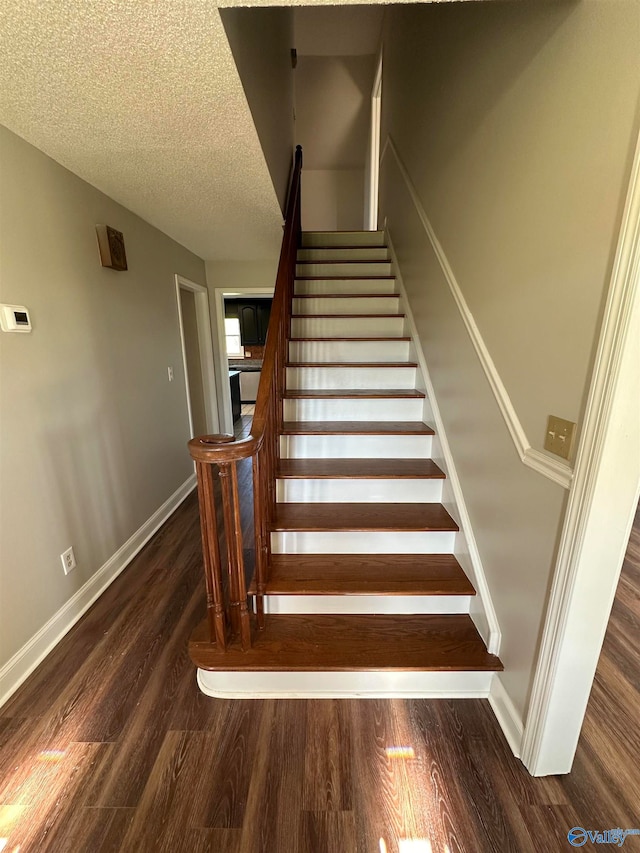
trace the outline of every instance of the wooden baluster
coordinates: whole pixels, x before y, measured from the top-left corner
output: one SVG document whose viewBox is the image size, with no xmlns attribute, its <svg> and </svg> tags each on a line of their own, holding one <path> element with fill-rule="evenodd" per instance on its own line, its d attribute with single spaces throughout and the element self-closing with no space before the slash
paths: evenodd
<svg viewBox="0 0 640 853">
<path fill-rule="evenodd" d="M 197 461 L 196 466 L 198 485 L 198 492 L 201 526 L 202 544 L 207 601 L 207 612 L 209 624 L 210 642 L 215 643 L 221 651 L 226 649 L 225 607 L 221 577 L 221 562 L 218 538 L 212 465 Z"/>
<path fill-rule="evenodd" d="M 233 632 L 240 635 L 241 645 L 244 651 L 251 647 L 251 637 L 244 568 L 242 533 L 236 462 L 225 462 L 220 464 L 220 473 L 225 531 L 227 543 L 231 623 Z"/>
<path fill-rule="evenodd" d="M 254 502 L 255 552 L 255 570 L 257 594 L 256 599 L 256 609 L 258 629 L 264 630 L 264 596 L 266 588 L 268 552 L 266 538 L 268 534 L 266 525 L 264 500 L 262 464 L 261 460 L 263 453 L 262 449 L 254 455 L 252 460 L 253 472 Z"/>
</svg>

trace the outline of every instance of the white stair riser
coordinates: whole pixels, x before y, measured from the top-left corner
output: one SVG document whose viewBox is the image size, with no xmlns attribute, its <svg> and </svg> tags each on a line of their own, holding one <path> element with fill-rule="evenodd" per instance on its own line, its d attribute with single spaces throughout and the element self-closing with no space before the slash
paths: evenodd
<svg viewBox="0 0 640 853">
<path fill-rule="evenodd" d="M 358 363 L 371 362 L 401 362 L 409 360 L 410 348 L 410 341 L 336 341 L 329 340 L 325 341 L 309 341 L 289 342 L 289 361 L 294 362 L 354 362 Z"/>
<path fill-rule="evenodd" d="M 290 435 L 280 437 L 280 458 L 395 458 L 399 459 L 414 458 L 431 458 L 432 448 L 432 437 L 419 435 L 414 436 L 354 435 Z"/>
<path fill-rule="evenodd" d="M 350 262 L 326 263 L 320 262 L 300 263 L 296 264 L 296 276 L 308 277 L 367 276 L 387 276 L 391 274 L 391 262 L 369 262 L 363 261 L 361 262 Z"/>
<path fill-rule="evenodd" d="M 489 696 L 494 673 L 479 671 L 452 671 L 448 672 L 410 671 L 369 671 L 257 672 L 253 671 L 219 672 L 197 669 L 197 680 L 201 691 L 209 696 L 228 699 L 239 698 L 254 699 L 277 698 L 485 698 Z"/>
<path fill-rule="evenodd" d="M 313 338 L 352 337 L 376 337 L 380 336 L 399 337 L 404 336 L 404 317 L 386 317 L 367 316 L 363 317 L 314 317 L 292 318 L 291 336 L 295 338 L 302 338 L 309 337 Z"/>
<path fill-rule="evenodd" d="M 371 294 L 375 293 L 386 294 L 396 293 L 396 281 L 392 278 L 378 278 L 358 279 L 320 279 L 296 279 L 294 293 L 298 295 L 313 295 L 339 293 L 358 294 Z"/>
<path fill-rule="evenodd" d="M 264 600 L 266 614 L 417 614 L 468 614 L 470 605 L 470 596 L 409 595 L 405 596 L 397 595 L 359 595 L 331 596 L 277 595 L 269 594 Z"/>
<path fill-rule="evenodd" d="M 286 371 L 286 386 L 288 390 L 369 389 L 409 389 L 415 388 L 416 378 L 416 367 L 375 368 L 347 367 L 288 367 Z"/>
<path fill-rule="evenodd" d="M 284 421 L 421 421 L 424 401 L 420 398 L 362 399 L 349 398 L 345 399 L 330 398 L 326 399 L 284 399 Z"/>
<path fill-rule="evenodd" d="M 334 298 L 326 297 L 294 298 L 292 314 L 318 315 L 329 314 L 396 314 L 400 312 L 400 296 L 391 296 L 362 297 L 354 296 Z"/>
<path fill-rule="evenodd" d="M 388 248 L 384 247 L 369 247 L 347 248 L 334 247 L 328 248 L 303 248 L 298 250 L 297 257 L 297 261 L 329 261 L 346 260 L 350 261 L 357 260 L 367 261 L 382 260 L 389 260 L 389 253 Z"/>
<path fill-rule="evenodd" d="M 353 231 L 331 232 L 319 232 L 307 231 L 302 233 L 301 238 L 302 247 L 335 246 L 384 246 L 385 236 L 383 231 Z"/>
<path fill-rule="evenodd" d="M 276 501 L 297 503 L 308 502 L 399 503 L 440 502 L 442 498 L 442 479 L 327 479 L 323 478 L 313 479 L 279 479 L 276 484 Z"/>
<path fill-rule="evenodd" d="M 272 553 L 277 554 L 446 554 L 453 553 L 455 534 L 449 531 L 282 531 L 271 533 Z"/>
</svg>

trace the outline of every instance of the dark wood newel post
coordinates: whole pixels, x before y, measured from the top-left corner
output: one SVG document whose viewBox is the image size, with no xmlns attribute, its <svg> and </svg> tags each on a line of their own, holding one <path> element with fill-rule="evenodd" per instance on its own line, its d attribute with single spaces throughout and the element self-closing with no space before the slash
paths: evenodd
<svg viewBox="0 0 640 853">
<path fill-rule="evenodd" d="M 251 434 L 248 438 L 237 440 L 231 435 L 213 435 L 197 437 L 188 442 L 190 453 L 196 464 L 207 603 L 208 641 L 223 653 L 235 637 L 246 652 L 251 646 L 251 614 L 249 610 L 245 572 L 237 470 L 238 460 L 252 458 L 255 543 L 255 587 L 250 591 L 255 597 L 257 627 L 263 630 L 265 621 L 264 603 L 269 577 L 270 555 L 270 533 L 275 514 L 280 436 L 282 432 L 284 394 L 298 246 L 301 242 L 300 176 L 303 150 L 297 145 L 287 200 L 284 233 Z M 222 509 L 227 550 L 226 579 L 223 570 L 218 539 L 214 484 L 214 466 L 218 467 L 221 490 Z"/>
</svg>

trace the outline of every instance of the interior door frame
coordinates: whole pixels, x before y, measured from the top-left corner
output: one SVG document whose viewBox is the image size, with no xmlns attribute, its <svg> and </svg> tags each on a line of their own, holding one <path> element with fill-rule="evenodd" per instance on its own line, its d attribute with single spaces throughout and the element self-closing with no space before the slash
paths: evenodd
<svg viewBox="0 0 640 853">
<path fill-rule="evenodd" d="M 194 293 L 200 358 L 203 386 L 207 434 L 214 434 L 219 432 L 219 422 L 216 385 L 213 356 L 213 343 L 211 327 L 208 289 L 178 274 L 175 274 L 176 297 L 185 386 L 186 400 L 190 438 L 194 437 L 193 422 L 190 395 L 190 390 L 182 309 L 180 295 L 180 290 L 186 290 Z"/>
<path fill-rule="evenodd" d="M 380 159 L 381 116 L 382 72 L 383 54 L 381 49 L 379 55 L 371 95 L 371 119 L 369 148 L 367 160 L 365 183 L 365 216 L 364 229 L 374 231 L 378 229 L 378 211 L 379 189 Z"/>
<path fill-rule="evenodd" d="M 216 359 L 220 367 L 221 380 L 218 397 L 218 402 L 222 431 L 227 434 L 234 435 L 230 386 L 228 381 L 223 381 L 226 375 L 227 364 L 225 322 L 225 294 L 229 299 L 238 296 L 250 295 L 266 297 L 274 297 L 274 287 L 236 287 L 231 290 L 228 286 L 213 288 L 216 319 L 216 332 L 215 341 Z"/>
<path fill-rule="evenodd" d="M 521 758 L 532 775 L 565 774 L 571 769 L 615 595 L 640 491 L 640 407 L 637 400 L 640 383 L 640 140 L 638 136 L 586 408 L 567 505 L 521 747 Z"/>
</svg>

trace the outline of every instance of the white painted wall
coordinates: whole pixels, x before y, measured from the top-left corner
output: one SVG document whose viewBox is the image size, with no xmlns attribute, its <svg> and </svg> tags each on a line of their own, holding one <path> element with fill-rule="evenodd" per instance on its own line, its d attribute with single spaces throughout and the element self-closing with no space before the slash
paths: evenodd
<svg viewBox="0 0 640 853">
<path fill-rule="evenodd" d="M 203 261 L 5 129 L 0 129 L 0 300 L 28 306 L 34 327 L 31 335 L 0 334 L 0 668 L 48 621 L 194 472 L 186 445 L 189 431 L 174 278 L 176 272 L 204 285 L 205 270 Z M 100 267 L 94 225 L 107 223 L 124 233 L 129 270 L 120 273 Z M 73 545 L 78 568 L 65 577 L 59 555 Z M 168 382 L 167 366 L 174 367 L 174 382 Z"/>
<path fill-rule="evenodd" d="M 502 631 L 503 684 L 519 715 L 525 716 L 565 499 L 562 489 L 521 464 L 410 192 L 426 214 L 532 446 L 541 449 L 548 413 L 581 421 L 605 290 L 608 282 L 637 129 L 637 101 L 640 88 L 640 6 L 635 2 L 585 2 L 574 4 L 434 4 L 427 7 L 394 9 L 387 15 L 384 48 L 383 141 L 390 134 L 407 171 L 409 185 L 392 155 L 383 158 L 381 208 L 393 239 Z"/>
</svg>

